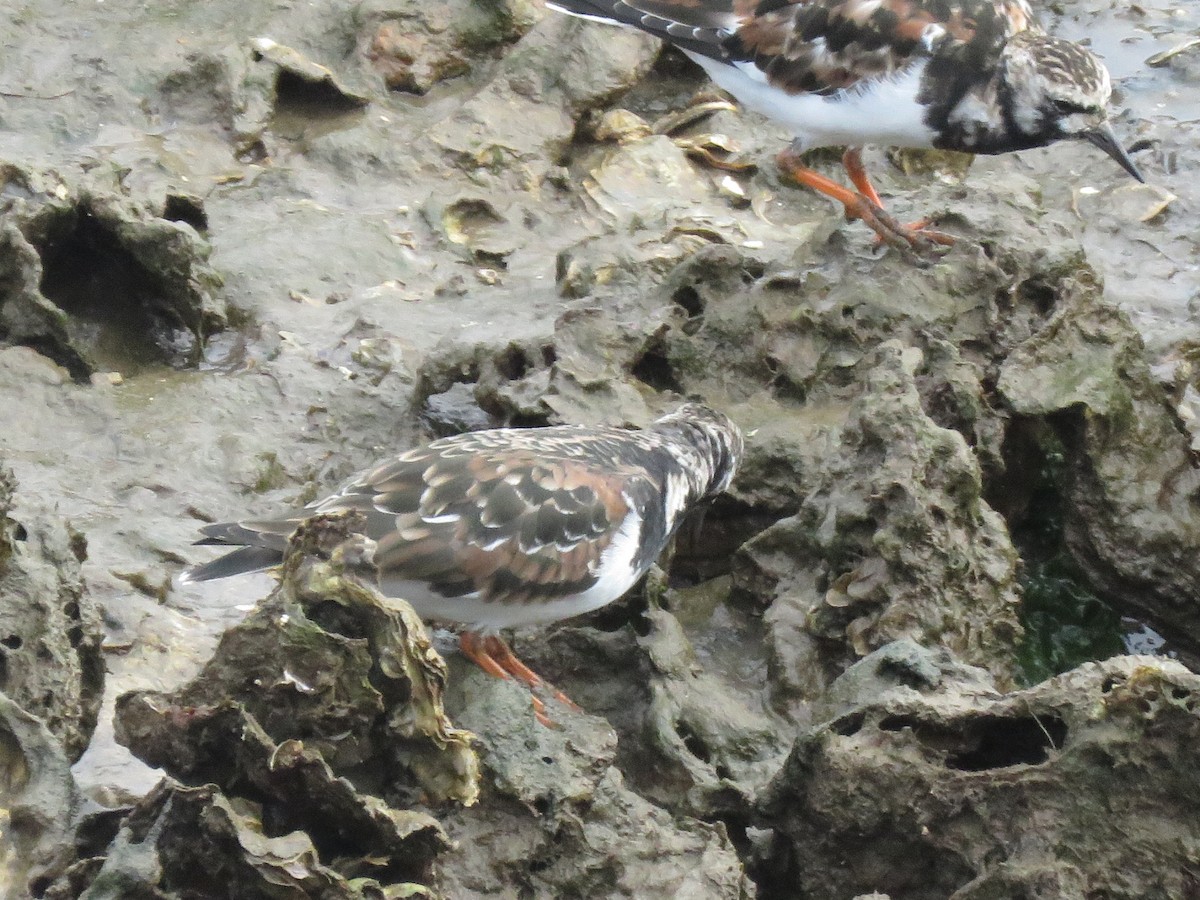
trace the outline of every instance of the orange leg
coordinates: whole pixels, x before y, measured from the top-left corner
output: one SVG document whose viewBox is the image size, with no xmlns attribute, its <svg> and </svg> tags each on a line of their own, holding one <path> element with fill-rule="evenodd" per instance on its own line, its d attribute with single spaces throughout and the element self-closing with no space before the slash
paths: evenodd
<svg viewBox="0 0 1200 900">
<path fill-rule="evenodd" d="M 796 181 L 843 204 L 847 219 L 860 219 L 878 235 L 879 239 L 898 249 L 911 249 L 924 253 L 931 252 L 936 244 L 948 245 L 954 243 L 953 237 L 937 232 L 928 232 L 899 223 L 882 209 L 877 193 L 867 177 L 855 147 L 846 153 L 847 171 L 863 193 L 853 191 L 804 165 L 793 148 L 789 148 L 778 154 L 777 163 L 784 172 Z"/>
<path fill-rule="evenodd" d="M 870 180 L 862 160 L 862 147 L 848 147 L 845 151 L 842 159 L 843 165 L 851 181 L 862 195 L 882 210 L 884 204 Z"/>
<path fill-rule="evenodd" d="M 488 652 L 506 672 L 524 683 L 531 689 L 539 687 L 545 683 L 543 679 L 525 665 L 501 638 L 494 636 L 483 639 Z M 575 711 L 582 711 L 580 707 L 572 701 L 561 690 L 551 687 L 554 698 Z"/>
<path fill-rule="evenodd" d="M 507 680 L 510 676 L 500 664 L 490 656 L 486 648 L 486 642 L 481 646 L 480 636 L 473 632 L 465 631 L 460 634 L 460 652 L 491 676 Z"/>
</svg>

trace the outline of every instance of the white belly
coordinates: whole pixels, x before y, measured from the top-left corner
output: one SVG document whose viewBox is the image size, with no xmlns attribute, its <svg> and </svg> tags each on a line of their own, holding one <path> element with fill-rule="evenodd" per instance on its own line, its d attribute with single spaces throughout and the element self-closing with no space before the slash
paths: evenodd
<svg viewBox="0 0 1200 900">
<path fill-rule="evenodd" d="M 828 96 L 806 93 L 790 95 L 768 85 L 762 72 L 750 64 L 729 65 L 692 53 L 686 54 L 701 66 L 716 84 L 734 96 L 743 105 L 788 128 L 800 144 L 800 150 L 829 146 L 860 146 L 866 144 L 887 146 L 930 148 L 935 134 L 923 121 L 925 108 L 916 102 L 924 61 L 894 77 L 876 79 L 867 84 Z"/>
</svg>

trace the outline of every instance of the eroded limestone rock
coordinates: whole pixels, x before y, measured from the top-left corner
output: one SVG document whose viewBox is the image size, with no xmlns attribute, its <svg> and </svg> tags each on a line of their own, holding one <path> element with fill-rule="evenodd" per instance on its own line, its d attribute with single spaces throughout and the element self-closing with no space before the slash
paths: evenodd
<svg viewBox="0 0 1200 900">
<path fill-rule="evenodd" d="M 25 711 L 41 719 L 60 742 L 71 761 L 82 755 L 96 725 L 104 684 L 104 665 L 100 648 L 102 636 L 99 616 L 85 590 L 79 565 L 86 556 L 86 542 L 83 535 L 50 516 L 16 518 L 12 511 L 16 481 L 7 469 L 0 467 L 0 690 Z"/>
<path fill-rule="evenodd" d="M 999 390 L 1018 413 L 1048 421 L 1061 442 L 1066 463 L 1063 523 L 1067 545 L 1094 587 L 1123 610 L 1143 615 L 1194 652 L 1200 647 L 1200 515 L 1200 469 L 1187 432 L 1173 416 L 1167 396 L 1152 375 L 1141 340 L 1123 312 L 1104 302 L 1094 281 L 1074 281 L 1055 316 L 1010 355 L 1000 371 Z"/>
<path fill-rule="evenodd" d="M 653 804 L 628 785 L 616 763 L 617 742 L 613 727 L 600 717 L 571 711 L 549 699 L 546 706 L 557 727 L 546 729 L 533 716 L 528 693 L 522 687 L 490 677 L 467 662 L 455 660 L 448 702 L 456 717 L 479 737 L 484 786 L 478 807 L 450 811 L 442 820 L 459 849 L 443 858 L 441 883 L 448 896 L 471 898 L 517 893 L 546 900 L 567 896 L 725 898 L 748 899 L 751 888 L 725 828 Z M 607 677 L 602 668 L 595 677 Z"/>
<path fill-rule="evenodd" d="M 30 896 L 31 885 L 38 893 L 71 859 L 71 827 L 79 805 L 79 797 L 58 737 L 50 732 L 42 721 L 24 710 L 10 698 L 0 692 L 0 896 L 16 898 Z"/>
<path fill-rule="evenodd" d="M 1120 657 L 1084 666 L 1028 690 L 991 698 L 977 689 L 957 690 L 953 679 L 919 687 L 896 686 L 881 697 L 867 690 L 855 705 L 799 736 L 784 767 L 760 799 L 761 821 L 784 838 L 774 876 L 804 896 L 833 897 L 880 891 L 895 899 L 950 897 L 960 900 L 1020 896 L 1049 898 L 1185 896 L 1195 887 L 1194 862 L 1200 852 L 1200 827 L 1194 814 L 1200 795 L 1197 756 L 1200 734 L 1200 678 L 1173 661 L 1148 657 Z"/>
<path fill-rule="evenodd" d="M 360 50 L 390 89 L 425 94 L 439 81 L 470 72 L 474 59 L 499 46 L 516 41 L 530 29 L 541 13 L 531 0 L 511 0 L 497 3 L 466 0 L 450 3 L 430 4 L 405 0 L 369 0 L 356 6 L 356 16 L 362 23 Z"/>
<path fill-rule="evenodd" d="M 745 546 L 743 579 L 759 588 L 770 583 L 774 594 L 767 612 L 775 677 L 784 697 L 816 698 L 823 689 L 822 676 L 836 675 L 855 659 L 904 636 L 932 646 L 946 646 L 968 662 L 988 668 L 1006 684 L 1013 683 L 1013 653 L 1019 636 L 1017 560 L 1002 519 L 983 500 L 979 467 L 960 433 L 936 426 L 923 411 L 913 375 L 921 353 L 888 342 L 864 362 L 865 393 L 853 405 L 839 441 L 811 481 L 813 486 L 797 513 L 761 533 Z"/>
<path fill-rule="evenodd" d="M 0 339 L 32 346 L 66 367 L 78 381 L 100 370 L 134 371 L 150 358 L 179 365 L 195 364 L 201 339 L 226 324 L 225 307 L 217 295 L 222 279 L 208 264 L 209 246 L 186 219 L 194 219 L 194 212 L 182 213 L 165 198 L 158 210 L 130 199 L 120 186 L 120 171 L 102 167 L 82 177 L 27 170 L 10 165 L 0 166 L 0 187 L 5 195 L 0 207 Z"/>
</svg>

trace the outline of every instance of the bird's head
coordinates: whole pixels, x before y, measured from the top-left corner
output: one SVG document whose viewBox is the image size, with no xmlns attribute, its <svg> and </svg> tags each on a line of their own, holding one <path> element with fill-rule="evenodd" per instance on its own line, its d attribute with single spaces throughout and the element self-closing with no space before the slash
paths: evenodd
<svg viewBox="0 0 1200 900">
<path fill-rule="evenodd" d="M 704 497 L 711 497 L 721 493 L 728 488 L 739 466 L 744 450 L 744 437 L 738 426 L 724 414 L 699 403 L 687 403 L 655 422 L 653 427 L 657 430 L 674 432 L 685 437 L 698 456 L 694 458 L 702 471 L 693 471 L 699 482 L 696 486 Z"/>
<path fill-rule="evenodd" d="M 1001 67 L 1003 87 L 1008 99 L 1010 120 L 1020 132 L 1027 146 L 1043 146 L 1064 139 L 1083 139 L 1100 148 L 1140 183 L 1144 178 L 1117 139 L 1108 121 L 1107 106 L 1111 96 L 1111 79 L 1103 63 L 1087 49 L 1075 43 L 1036 32 L 1024 31 L 1013 36 L 1004 48 Z"/>
</svg>

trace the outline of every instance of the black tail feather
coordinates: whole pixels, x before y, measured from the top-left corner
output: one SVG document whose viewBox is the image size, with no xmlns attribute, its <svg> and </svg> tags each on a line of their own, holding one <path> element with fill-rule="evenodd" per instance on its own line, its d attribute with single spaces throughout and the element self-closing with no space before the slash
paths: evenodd
<svg viewBox="0 0 1200 900">
<path fill-rule="evenodd" d="M 723 46 L 728 34 L 730 12 L 721 6 L 701 4 L 686 5 L 649 0 L 550 0 L 548 5 L 569 14 L 608 21 L 642 30 L 685 50 L 716 59 L 725 59 L 727 55 Z"/>
<path fill-rule="evenodd" d="M 188 568 L 180 577 L 181 582 L 198 582 L 212 580 L 240 574 L 263 571 L 280 565 L 283 559 L 283 553 L 276 549 L 254 546 L 243 546 L 210 562 Z M 218 543 L 215 539 L 199 543 Z"/>
</svg>

